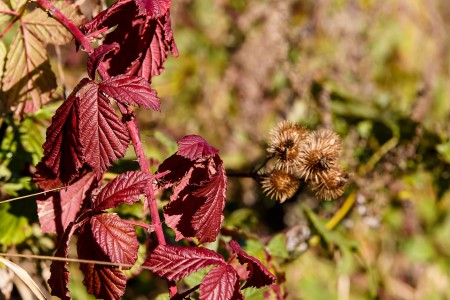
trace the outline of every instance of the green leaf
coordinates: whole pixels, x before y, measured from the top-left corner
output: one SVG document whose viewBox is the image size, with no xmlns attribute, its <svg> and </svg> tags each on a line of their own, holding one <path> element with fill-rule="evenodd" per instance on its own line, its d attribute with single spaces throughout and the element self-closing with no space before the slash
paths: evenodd
<svg viewBox="0 0 450 300">
<path fill-rule="evenodd" d="M 268 244 L 266 248 L 271 255 L 274 256 L 287 259 L 288 257 L 289 259 L 289 255 L 286 248 L 286 236 L 282 233 L 278 233 L 280 234 L 275 235 Z"/>
<path fill-rule="evenodd" d="M 21 216 L 19 217 L 12 214 L 8 212 L 9 204 L 0 204 L 0 244 L 2 245 L 9 246 L 14 244 L 18 244 L 24 241 L 27 237 L 31 236 L 32 232 L 31 228 L 26 218 Z"/>
<path fill-rule="evenodd" d="M 244 297 L 244 299 L 249 300 L 255 300 L 264 299 L 266 298 L 264 294 L 266 292 L 268 288 L 267 287 L 261 288 L 260 289 L 252 287 L 249 287 L 241 291 Z"/>
<path fill-rule="evenodd" d="M 44 44 L 64 45 L 71 41 L 73 38 L 72 34 L 60 23 L 58 21 L 51 17 L 41 9 L 35 9 L 34 11 L 27 15 L 22 19 L 22 23 L 30 33 L 39 39 Z M 81 25 L 84 19 L 79 10 L 77 5 L 69 4 L 64 1 L 58 1 L 54 3 L 55 7 L 61 10 L 61 12 L 77 26 Z"/>
<path fill-rule="evenodd" d="M 341 251 L 342 257 L 338 262 L 338 271 L 343 274 L 349 274 L 354 268 L 355 262 L 352 255 L 353 251 L 357 248 L 356 242 L 349 240 L 340 233 L 335 231 L 331 231 L 326 228 L 324 221 L 320 220 L 318 216 L 307 206 L 303 205 L 302 207 L 308 218 L 311 222 L 313 226 L 328 245 L 336 245 L 339 249 Z"/>
</svg>

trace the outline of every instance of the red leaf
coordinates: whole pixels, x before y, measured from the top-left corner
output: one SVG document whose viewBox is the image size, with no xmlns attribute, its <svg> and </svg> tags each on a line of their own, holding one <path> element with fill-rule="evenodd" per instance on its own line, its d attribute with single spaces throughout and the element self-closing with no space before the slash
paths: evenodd
<svg viewBox="0 0 450 300">
<path fill-rule="evenodd" d="M 82 283 L 86 286 L 88 293 L 93 294 L 96 298 L 105 299 L 119 299 L 125 293 L 127 279 L 120 269 L 116 267 L 110 267 L 101 265 L 87 264 L 80 264 L 80 268 L 83 273 L 85 277 Z"/>
<path fill-rule="evenodd" d="M 160 101 L 155 90 L 151 90 L 149 83 L 144 79 L 145 78 L 127 75 L 117 75 L 119 76 L 114 76 L 100 83 L 100 90 L 104 93 L 118 101 L 126 104 L 159 111 L 160 107 Z"/>
<path fill-rule="evenodd" d="M 67 299 L 71 299 L 69 292 L 68 286 L 69 280 L 69 272 L 66 267 L 68 264 L 68 262 L 60 261 L 53 261 L 50 266 L 50 278 L 48 279 L 48 283 L 51 289 L 51 295 L 57 296 L 64 300 Z M 67 227 L 63 235 L 61 236 L 57 250 L 54 256 L 66 258 L 68 255 L 68 246 L 71 238 L 74 232 L 78 226 L 71 223 Z"/>
<path fill-rule="evenodd" d="M 194 213 L 192 220 L 193 227 L 196 231 L 196 235 L 199 239 L 200 243 L 211 242 L 215 240 L 220 230 L 221 224 L 223 221 L 223 215 L 222 213 L 225 205 L 226 197 L 226 191 L 227 181 L 225 173 L 222 166 L 220 166 L 218 172 L 212 176 L 210 181 L 195 192 L 193 195 L 207 199 L 200 208 Z"/>
<path fill-rule="evenodd" d="M 249 255 L 244 251 L 243 251 L 239 245 L 236 241 L 232 240 L 229 244 L 231 248 L 237 255 L 238 259 L 241 264 L 246 264 L 249 271 L 249 277 L 246 283 L 243 288 L 252 287 L 260 288 L 266 285 L 271 285 L 276 281 L 276 277 L 268 271 L 268 269 L 256 258 Z"/>
<path fill-rule="evenodd" d="M 190 135 L 184 137 L 178 141 L 178 146 L 179 148 L 177 154 L 193 160 L 204 157 L 209 156 L 213 156 L 217 154 L 218 150 L 207 143 L 201 136 L 195 135 Z"/>
<path fill-rule="evenodd" d="M 43 145 L 44 153 L 41 163 L 37 165 L 37 171 L 42 175 L 51 177 L 48 171 L 51 171 L 56 178 L 60 178 L 63 183 L 67 183 L 77 176 L 84 163 L 84 158 L 82 146 L 80 142 L 80 133 L 78 125 L 79 105 L 79 99 L 76 94 L 82 88 L 88 83 L 88 80 L 82 80 L 68 98 L 58 109 L 52 119 L 52 123 L 47 130 L 47 136 L 46 141 Z"/>
<path fill-rule="evenodd" d="M 82 103 L 79 111 L 80 125 L 80 140 L 85 150 L 85 160 L 87 164 L 93 168 L 98 177 L 117 159 L 124 156 L 125 152 L 130 140 L 126 126 L 121 121 L 108 101 L 99 92 L 98 85 L 91 83 L 79 96 Z"/>
<path fill-rule="evenodd" d="M 158 18 L 166 14 L 170 6 L 170 0 L 135 0 L 135 1 L 139 7 L 140 14 L 146 14 L 151 18 Z"/>
<path fill-rule="evenodd" d="M 209 249 L 196 247 L 190 247 L 166 245 L 158 245 L 143 265 L 150 268 L 148 269 L 160 276 L 169 280 L 178 280 L 187 276 L 192 273 L 211 265 L 220 264 L 226 264 L 222 256 Z"/>
<path fill-rule="evenodd" d="M 105 27 L 110 28 L 117 26 L 115 30 L 107 35 L 103 43 L 105 45 L 112 44 L 116 42 L 120 43 L 120 49 L 116 54 L 108 53 L 103 61 L 103 65 L 110 76 L 115 76 L 121 74 L 135 75 L 143 77 L 150 82 L 152 77 L 161 73 L 163 69 L 163 64 L 167 58 L 168 54 L 171 50 L 174 55 L 178 55 L 171 28 L 169 10 L 167 1 L 159 0 L 158 3 L 150 0 L 152 2 L 140 2 L 140 8 L 135 1 L 127 0 L 119 0 L 109 8 L 98 15 L 91 21 L 84 26 L 84 31 L 89 34 Z M 147 15 L 143 15 L 139 12 L 144 8 L 141 6 L 146 6 L 151 10 L 151 14 Z M 166 10 L 165 14 L 157 18 L 156 16 L 163 13 Z"/>
<path fill-rule="evenodd" d="M 225 205 L 226 187 L 226 176 L 220 158 L 216 155 L 215 157 L 201 163 L 191 163 L 192 167 L 174 188 L 174 192 L 170 199 L 169 204 L 164 207 L 166 224 L 174 230 L 176 234 L 176 240 L 187 237 L 197 237 L 201 243 L 210 242 L 215 240 L 219 232 L 223 217 L 222 212 Z"/>
<path fill-rule="evenodd" d="M 42 232 L 47 233 L 58 233 L 58 235 L 65 231 L 70 222 L 74 221 L 87 194 L 88 194 L 97 186 L 97 182 L 93 180 L 95 177 L 93 172 L 86 174 L 76 182 L 66 188 L 66 189 L 37 196 L 38 214 Z"/>
<path fill-rule="evenodd" d="M 121 46 L 117 43 L 111 43 L 113 44 L 101 45 L 95 49 L 94 50 L 92 54 L 88 56 L 87 63 L 87 71 L 91 79 L 94 79 L 98 67 L 108 53 L 117 51 L 120 47 Z"/>
<path fill-rule="evenodd" d="M 232 299 L 236 288 L 239 290 L 238 278 L 237 274 L 233 267 L 227 264 L 220 264 L 211 270 L 203 279 L 200 285 L 200 300 L 228 300 Z"/>
<path fill-rule="evenodd" d="M 134 202 L 138 201 L 140 195 L 145 194 L 152 181 L 151 175 L 138 171 L 129 171 L 118 176 L 101 189 L 99 193 L 93 196 L 93 208 L 96 210 L 102 210 L 118 206 L 122 203 L 132 204 Z"/>
<path fill-rule="evenodd" d="M 83 259 L 102 261 L 109 261 L 127 264 L 134 264 L 137 258 L 137 250 L 139 245 L 137 241 L 135 232 L 131 225 L 121 220 L 117 215 L 111 214 L 94 215 L 80 230 L 77 246 L 78 258 Z M 101 265 L 87 264 L 83 263 L 79 266 L 85 276 L 84 283 L 87 288 L 88 292 L 99 298 L 108 299 L 118 299 L 124 294 L 126 286 L 126 277 L 118 268 Z"/>
<path fill-rule="evenodd" d="M 83 234 L 92 234 L 93 241 L 98 245 L 103 253 L 108 257 L 111 262 L 133 265 L 137 259 L 137 253 L 139 246 L 134 226 L 124 221 L 117 215 L 110 213 L 105 213 L 107 214 L 94 215 L 86 225 Z M 83 245 L 83 247 L 89 247 L 89 245 Z M 85 240 L 81 238 L 81 233 L 80 235 L 80 239 Z"/>
</svg>

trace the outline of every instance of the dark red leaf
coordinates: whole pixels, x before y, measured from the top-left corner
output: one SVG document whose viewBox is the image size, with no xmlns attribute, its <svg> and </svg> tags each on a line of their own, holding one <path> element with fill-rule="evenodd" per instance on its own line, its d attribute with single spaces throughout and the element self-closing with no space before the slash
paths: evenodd
<svg viewBox="0 0 450 300">
<path fill-rule="evenodd" d="M 88 293 L 89 293 L 100 299 L 120 299 L 125 292 L 127 279 L 121 270 L 116 267 L 111 267 L 100 265 L 88 264 L 80 264 L 80 268 L 83 273 L 85 277 L 82 283 L 86 286 Z"/>
<path fill-rule="evenodd" d="M 48 190 L 57 188 L 65 186 L 64 185 L 60 178 L 56 177 L 56 176 L 50 168 L 48 168 L 42 161 L 38 163 L 36 167 L 36 171 L 33 177 L 32 181 L 37 184 L 38 187 L 43 190 Z"/>
<path fill-rule="evenodd" d="M 166 16 L 149 22 L 148 30 L 151 34 L 151 42 L 148 48 L 143 53 L 142 62 L 137 70 L 137 66 L 133 66 L 137 71 L 138 75 L 147 79 L 151 82 L 151 78 L 158 75 L 164 71 L 164 63 L 167 59 L 170 52 L 176 57 L 178 56 L 178 51 L 173 37 L 173 33 L 171 28 L 169 12 L 167 12 Z M 130 72 L 133 67 L 130 67 L 127 72 Z"/>
<path fill-rule="evenodd" d="M 226 264 L 222 256 L 211 250 L 205 248 L 164 245 L 158 245 L 143 265 L 150 268 L 149 269 L 161 277 L 171 280 L 178 280 L 187 276 L 192 273 L 211 265 L 220 264 Z"/>
<path fill-rule="evenodd" d="M 69 280 L 69 272 L 66 267 L 68 263 L 63 261 L 53 261 L 50 266 L 50 278 L 48 279 L 48 283 L 51 289 L 51 294 L 60 298 L 64 300 L 71 299 L 69 292 L 68 286 Z M 73 226 L 75 225 L 71 222 L 67 227 L 63 235 L 61 236 L 57 250 L 54 256 L 59 257 L 66 258 L 68 255 L 68 246 L 71 238 L 78 225 Z"/>
<path fill-rule="evenodd" d="M 171 171 L 169 173 L 163 176 L 158 179 L 159 185 L 165 189 L 170 187 L 174 184 L 179 182 L 182 178 L 186 176 L 187 172 L 194 167 L 194 163 L 190 160 L 186 158 L 176 154 L 174 154 L 165 160 L 158 168 L 157 173 L 162 173 L 167 171 Z"/>
<path fill-rule="evenodd" d="M 260 288 L 266 285 L 271 285 L 276 281 L 276 277 L 272 274 L 269 271 L 258 259 L 247 254 L 239 245 L 236 241 L 232 240 L 229 244 L 231 248 L 237 255 L 238 259 L 241 264 L 246 264 L 249 271 L 249 277 L 246 283 L 243 288 L 252 287 Z"/>
<path fill-rule="evenodd" d="M 93 168 L 98 177 L 116 160 L 124 155 L 130 140 L 127 129 L 115 112 L 108 100 L 103 97 L 100 93 L 97 84 L 92 83 L 78 95 L 82 104 L 79 110 L 80 125 L 80 140 L 84 149 L 85 161 L 89 166 Z"/>
<path fill-rule="evenodd" d="M 175 56 L 177 52 L 171 27 L 169 11 L 167 5 L 167 1 L 149 2 L 140 2 L 140 8 L 135 1 L 129 0 L 119 0 L 109 8 L 98 15 L 90 22 L 84 26 L 85 33 L 89 34 L 103 28 L 110 28 L 117 26 L 115 30 L 107 35 L 103 43 L 105 45 L 112 44 L 117 41 L 120 45 L 120 49 L 116 54 L 108 53 L 103 60 L 103 65 L 110 76 L 115 76 L 121 74 L 135 75 L 143 77 L 150 82 L 152 77 L 160 74 L 163 70 L 163 64 L 167 58 L 168 53 L 172 51 Z M 147 15 L 140 14 L 144 5 L 151 9 L 151 14 Z M 156 18 L 159 6 L 159 15 L 166 11 L 161 17 Z"/>
<path fill-rule="evenodd" d="M 195 135 L 190 135 L 184 137 L 178 141 L 178 150 L 177 154 L 183 156 L 192 160 L 194 160 L 208 156 L 215 156 L 219 151 L 207 143 L 201 136 Z"/>
<path fill-rule="evenodd" d="M 115 207 L 125 202 L 125 203 L 130 204 L 139 200 L 139 195 L 145 194 L 151 183 L 152 179 L 150 175 L 139 171 L 129 171 L 118 176 L 101 189 L 99 193 L 93 196 L 93 208 L 96 210 L 102 210 Z"/>
<path fill-rule="evenodd" d="M 37 203 L 39 220 L 42 232 L 47 233 L 58 233 L 58 235 L 62 234 L 70 223 L 74 221 L 86 196 L 97 186 L 97 181 L 95 181 L 95 176 L 92 172 L 86 174 L 77 181 L 66 188 L 66 189 L 37 196 Z"/>
<path fill-rule="evenodd" d="M 44 153 L 41 163 L 37 165 L 37 170 L 41 175 L 56 178 L 60 178 L 63 183 L 69 183 L 73 178 L 77 176 L 84 163 L 85 159 L 83 153 L 82 145 L 80 142 L 80 133 L 78 124 L 79 106 L 79 99 L 76 94 L 82 88 L 86 86 L 89 80 L 82 80 L 71 95 L 63 103 L 58 109 L 52 119 L 52 123 L 47 130 L 47 136 L 46 141 L 43 145 Z M 50 170 L 54 176 L 49 175 Z"/>
<path fill-rule="evenodd" d="M 155 90 L 151 90 L 149 83 L 144 79 L 145 78 L 127 75 L 118 75 L 105 80 L 100 83 L 100 90 L 110 97 L 122 103 L 139 107 L 143 107 L 147 109 L 151 109 L 159 111 L 160 107 L 160 101 Z"/>
<path fill-rule="evenodd" d="M 85 230 L 83 234 L 92 234 L 93 240 L 100 248 L 104 254 L 108 257 L 111 262 L 133 265 L 137 259 L 137 253 L 139 246 L 134 226 L 124 221 L 118 216 L 112 213 L 106 213 L 104 214 L 94 215 L 85 226 Z"/>
<path fill-rule="evenodd" d="M 222 166 L 220 166 L 218 172 L 212 176 L 210 181 L 199 189 L 195 191 L 194 195 L 205 199 L 205 201 L 201 207 L 194 213 L 192 220 L 192 224 L 200 243 L 211 242 L 215 240 L 220 230 L 221 224 L 223 220 L 223 215 L 222 213 L 225 205 L 227 180 L 225 173 Z"/>
<path fill-rule="evenodd" d="M 170 0 L 135 0 L 135 1 L 139 7 L 140 14 L 146 14 L 151 18 L 158 18 L 166 14 L 170 6 Z"/>
<path fill-rule="evenodd" d="M 227 264 L 220 264 L 211 270 L 203 279 L 200 285 L 200 300 L 228 300 L 232 299 L 235 292 L 236 286 L 239 291 L 238 279 L 237 274 L 233 267 Z"/>
<path fill-rule="evenodd" d="M 136 261 L 138 244 L 134 230 L 131 225 L 121 220 L 117 215 L 111 214 L 94 215 L 81 229 L 78 237 L 77 246 L 78 257 L 82 259 L 102 261 L 111 261 L 121 263 L 129 263 L 133 264 Z M 84 283 L 87 288 L 88 292 L 99 298 L 106 299 L 118 299 L 124 294 L 126 286 L 126 277 L 118 268 L 101 265 L 87 264 L 83 263 L 79 266 L 85 276 Z M 124 243 L 128 243 L 129 249 L 124 249 Z"/>
<path fill-rule="evenodd" d="M 121 47 L 118 43 L 111 43 L 113 44 L 101 45 L 95 49 L 94 50 L 92 54 L 88 56 L 87 63 L 87 71 L 91 79 L 95 79 L 95 74 L 99 65 L 104 59 L 107 54 L 111 52 L 116 51 Z"/>
<path fill-rule="evenodd" d="M 226 188 L 226 176 L 220 158 L 216 155 L 214 159 L 210 159 L 201 163 L 192 163 L 193 166 L 174 188 L 169 204 L 164 207 L 166 224 L 174 230 L 176 234 L 176 240 L 187 237 L 197 237 L 201 243 L 214 241 L 219 233 L 220 227 L 223 220 L 222 212 L 225 204 Z M 216 173 L 210 174 L 211 170 Z"/>
</svg>

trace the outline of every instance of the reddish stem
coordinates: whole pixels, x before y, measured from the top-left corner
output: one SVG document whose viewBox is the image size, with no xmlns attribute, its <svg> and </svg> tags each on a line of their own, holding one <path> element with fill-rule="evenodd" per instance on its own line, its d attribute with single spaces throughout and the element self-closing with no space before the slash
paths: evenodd
<svg viewBox="0 0 450 300">
<path fill-rule="evenodd" d="M 68 29 L 85 51 L 90 55 L 94 49 L 90 43 L 89 40 L 78 27 L 59 10 L 55 7 L 47 0 L 36 0 L 37 4 Z M 141 141 L 138 127 L 135 119 L 131 117 L 131 120 L 126 121 L 126 123 L 138 161 L 141 171 L 153 176 L 149 168 L 149 164 L 145 156 Z M 149 195 L 147 195 L 147 200 L 149 207 L 151 218 L 152 227 L 155 231 L 158 242 L 158 244 L 165 245 L 166 243 L 158 210 L 152 183 L 149 189 Z M 118 105 L 119 109 L 123 115 L 127 116 L 132 115 L 132 111 L 129 108 L 122 105 Z M 177 294 L 177 289 L 175 283 L 169 280 L 169 285 L 170 295 L 173 296 Z M 108 79 L 110 76 L 100 63 L 98 70 L 103 79 Z"/>
</svg>

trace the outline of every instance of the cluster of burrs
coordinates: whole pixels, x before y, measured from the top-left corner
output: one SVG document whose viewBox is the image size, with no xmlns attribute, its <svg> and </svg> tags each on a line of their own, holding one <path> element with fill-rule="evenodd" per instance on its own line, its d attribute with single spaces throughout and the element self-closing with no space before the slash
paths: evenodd
<svg viewBox="0 0 450 300">
<path fill-rule="evenodd" d="M 261 176 L 262 189 L 266 195 L 279 201 L 283 202 L 294 196 L 294 195 L 302 184 L 308 185 L 318 198 L 328 200 L 333 200 L 339 197 L 343 194 L 348 181 L 348 176 L 345 171 L 340 168 L 339 164 L 339 160 L 342 150 L 342 142 L 339 136 L 334 132 L 330 130 L 322 129 L 311 131 L 296 123 L 289 121 L 283 121 L 270 131 L 270 136 L 268 148 L 269 157 L 275 160 L 273 166 Z"/>
</svg>

